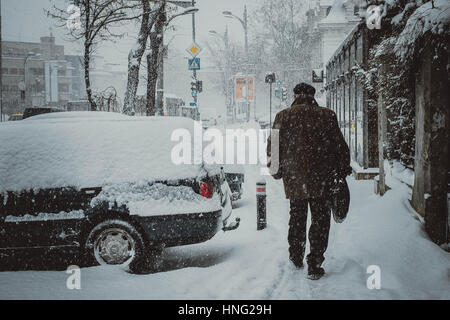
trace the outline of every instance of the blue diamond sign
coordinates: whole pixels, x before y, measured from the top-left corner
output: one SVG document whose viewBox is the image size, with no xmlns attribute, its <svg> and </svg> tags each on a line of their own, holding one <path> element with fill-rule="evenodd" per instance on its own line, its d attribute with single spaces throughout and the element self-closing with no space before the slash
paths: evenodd
<svg viewBox="0 0 450 320">
<path fill-rule="evenodd" d="M 194 58 L 192 59 L 188 59 L 188 70 L 200 70 L 200 58 Z"/>
</svg>

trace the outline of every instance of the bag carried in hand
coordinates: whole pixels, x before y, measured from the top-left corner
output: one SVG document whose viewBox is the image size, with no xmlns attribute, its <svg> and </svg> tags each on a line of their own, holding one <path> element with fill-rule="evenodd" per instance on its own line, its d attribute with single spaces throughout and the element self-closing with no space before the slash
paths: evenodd
<svg viewBox="0 0 450 320">
<path fill-rule="evenodd" d="M 350 199 L 350 194 L 349 190 L 348 185 L 345 178 L 338 178 L 333 184 L 331 191 L 331 209 L 334 219 L 336 223 L 342 223 L 345 219 L 347 215 L 349 209 Z"/>
<path fill-rule="evenodd" d="M 277 180 L 281 179 L 282 177 L 282 171 L 281 166 L 280 164 L 278 168 L 272 168 L 271 161 L 270 157 L 267 164 L 268 169 L 269 167 L 269 172 L 272 177 Z M 273 171 L 277 169 L 277 171 L 275 172 Z"/>
</svg>

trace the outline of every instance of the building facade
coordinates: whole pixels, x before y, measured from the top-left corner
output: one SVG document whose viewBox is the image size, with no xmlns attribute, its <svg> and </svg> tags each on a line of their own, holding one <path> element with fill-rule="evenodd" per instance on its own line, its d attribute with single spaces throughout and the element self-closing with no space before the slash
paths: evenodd
<svg viewBox="0 0 450 320">
<path fill-rule="evenodd" d="M 369 104 L 367 93 L 357 72 L 367 64 L 369 36 L 364 23 L 356 26 L 353 30 L 341 44 L 331 57 L 326 65 L 326 82 L 325 86 L 327 99 L 327 107 L 335 111 L 342 131 L 351 151 L 352 164 L 356 174 L 362 175 L 362 178 L 371 178 L 378 173 L 378 133 L 377 110 Z"/>
<path fill-rule="evenodd" d="M 448 51 L 443 50 L 437 54 L 435 48 L 428 44 L 423 49 L 416 61 L 414 82 L 415 114 L 415 137 L 414 178 L 413 183 L 405 182 L 411 189 L 410 205 L 424 218 L 426 230 L 432 241 L 438 244 L 448 243 L 450 236 L 450 111 L 449 80 L 447 70 L 450 60 Z M 335 52 L 326 65 L 326 81 L 327 107 L 335 111 L 342 131 L 351 151 L 352 165 L 356 178 L 372 178 L 378 175 L 375 181 L 375 190 L 382 195 L 390 187 L 386 181 L 385 146 L 387 142 L 386 133 L 389 128 L 387 124 L 386 104 L 381 93 L 375 93 L 379 96 L 370 96 L 362 84 L 359 72 L 367 67 L 369 44 L 374 43 L 374 33 L 368 30 L 365 24 L 357 25 Z M 381 75 L 385 72 L 389 72 L 389 64 L 380 64 L 377 74 Z"/>
<path fill-rule="evenodd" d="M 324 80 L 326 73 L 325 67 L 328 60 L 346 37 L 360 20 L 359 13 L 360 9 L 353 1 L 347 0 L 318 0 L 311 3 L 310 8 L 306 14 L 306 22 L 308 37 L 308 46 L 310 53 L 310 60 L 311 68 L 306 70 L 308 79 L 316 89 L 316 98 L 320 104 L 325 105 Z"/>
<path fill-rule="evenodd" d="M 2 92 L 3 112 L 7 114 L 22 112 L 25 108 L 35 106 L 64 106 L 68 101 L 82 99 L 84 88 L 82 84 L 84 77 L 82 71 L 81 64 L 77 62 L 77 56 L 65 56 L 64 51 L 64 46 L 56 44 L 54 36 L 40 37 L 40 43 L 7 41 L 2 41 Z"/>
</svg>

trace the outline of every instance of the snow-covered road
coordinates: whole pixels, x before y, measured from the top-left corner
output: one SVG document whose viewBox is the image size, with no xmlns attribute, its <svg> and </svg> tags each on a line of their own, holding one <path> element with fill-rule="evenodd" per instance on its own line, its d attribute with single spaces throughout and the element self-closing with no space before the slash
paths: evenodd
<svg viewBox="0 0 450 320">
<path fill-rule="evenodd" d="M 259 177 L 259 168 L 247 166 L 244 198 L 237 203 L 234 213 L 241 217 L 241 227 L 235 231 L 217 234 L 213 239 L 201 244 L 166 249 L 163 255 L 162 272 L 145 275 L 133 275 L 113 267 L 93 267 L 81 269 L 81 290 L 70 290 L 66 288 L 67 274 L 63 271 L 10 271 L 0 272 L 0 299 L 411 299 L 450 299 L 450 255 L 427 239 L 422 224 L 409 206 L 407 187 L 399 186 L 382 197 L 373 194 L 373 181 L 356 181 L 349 178 L 352 199 L 348 219 L 339 226 L 332 221 L 329 244 L 324 265 L 327 275 L 319 281 L 306 280 L 306 270 L 296 270 L 288 259 L 287 235 L 289 214 L 289 203 L 284 197 L 282 183 L 267 176 L 267 229 L 256 232 L 256 212 L 255 183 Z M 372 265 L 380 266 L 381 275 L 381 289 L 368 290 L 366 283 L 368 277 L 367 268 Z"/>
</svg>

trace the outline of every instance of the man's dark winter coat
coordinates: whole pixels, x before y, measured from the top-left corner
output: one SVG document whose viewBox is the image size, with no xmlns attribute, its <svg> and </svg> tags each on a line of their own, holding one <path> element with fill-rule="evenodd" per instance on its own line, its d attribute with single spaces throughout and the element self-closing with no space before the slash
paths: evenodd
<svg viewBox="0 0 450 320">
<path fill-rule="evenodd" d="M 284 109 L 277 114 L 272 128 L 279 130 L 279 149 L 280 171 L 277 178 L 283 177 L 286 199 L 301 199 L 318 198 L 328 195 L 331 182 L 338 177 L 344 177 L 349 174 L 350 154 L 349 149 L 339 128 L 336 115 L 331 109 L 319 107 L 313 98 L 311 103 L 302 103 L 302 99 L 297 99 L 290 108 Z M 271 137 L 269 136 L 267 148 L 268 163 L 273 162 L 276 155 L 276 145 L 271 151 Z"/>
</svg>

